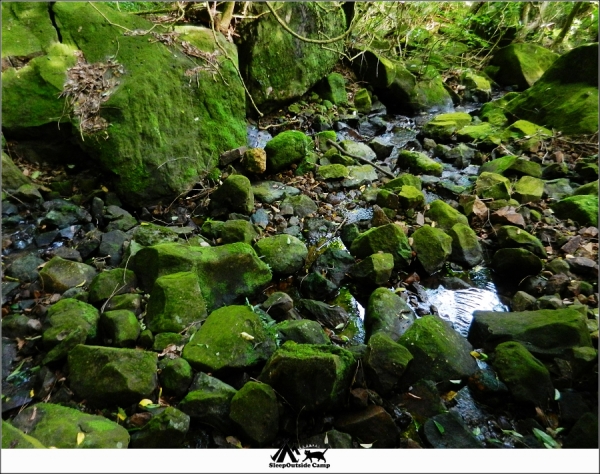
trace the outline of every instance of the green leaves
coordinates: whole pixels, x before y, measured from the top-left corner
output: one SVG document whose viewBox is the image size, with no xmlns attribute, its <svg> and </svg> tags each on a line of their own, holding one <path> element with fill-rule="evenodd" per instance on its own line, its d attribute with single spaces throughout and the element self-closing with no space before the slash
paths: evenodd
<svg viewBox="0 0 600 474">
<path fill-rule="evenodd" d="M 533 433 L 540 442 L 542 442 L 547 449 L 560 449 L 561 445 L 548 434 L 541 430 L 537 428 L 533 428 Z"/>
<path fill-rule="evenodd" d="M 438 422 L 434 420 L 432 420 L 439 432 L 443 435 L 445 432 L 445 430 L 443 426 Z"/>
</svg>

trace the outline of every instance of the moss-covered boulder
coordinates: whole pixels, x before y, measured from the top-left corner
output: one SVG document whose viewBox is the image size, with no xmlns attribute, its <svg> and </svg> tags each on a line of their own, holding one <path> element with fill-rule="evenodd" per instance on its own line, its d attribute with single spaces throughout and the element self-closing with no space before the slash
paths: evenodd
<svg viewBox="0 0 600 474">
<path fill-rule="evenodd" d="M 373 254 L 380 252 L 389 253 L 393 256 L 395 268 L 400 269 L 408 266 L 412 257 L 412 252 L 407 237 L 399 226 L 394 223 L 372 228 L 356 237 L 352 243 L 350 251 L 356 258 L 365 258 Z"/>
<path fill-rule="evenodd" d="M 124 449 L 128 447 L 130 436 L 126 429 L 105 417 L 83 413 L 75 409 L 48 403 L 39 403 L 28 407 L 19 413 L 12 422 L 15 427 L 35 438 L 46 447 L 74 449 L 93 448 Z"/>
<path fill-rule="evenodd" d="M 5 420 L 2 420 L 2 449 L 44 449 L 45 447 L 40 441 L 33 437 L 16 428 Z"/>
<path fill-rule="evenodd" d="M 211 198 L 210 207 L 214 215 L 222 215 L 234 212 L 249 215 L 254 209 L 254 197 L 251 184 L 248 178 L 242 175 L 230 175 L 215 192 L 211 194 Z"/>
<path fill-rule="evenodd" d="M 507 111 L 521 119 L 528 120 L 541 125 L 559 130 L 567 134 L 592 134 L 598 130 L 598 43 L 591 43 L 573 49 L 558 58 L 532 87 L 509 102 L 506 106 Z"/>
<path fill-rule="evenodd" d="M 89 294 L 88 298 L 91 303 L 101 302 L 111 297 L 128 293 L 137 287 L 137 279 L 134 272 L 130 270 L 119 268 L 107 270 L 95 276 L 89 287 Z"/>
<path fill-rule="evenodd" d="M 343 403 L 344 395 L 350 386 L 355 367 L 355 360 L 351 352 L 336 346 L 328 345 L 297 344 L 289 340 L 281 346 L 267 362 L 258 380 L 268 384 L 279 394 L 296 410 L 304 410 L 309 411 L 332 409 Z"/>
<path fill-rule="evenodd" d="M 518 156 L 508 155 L 487 162 L 480 166 L 479 170 L 479 174 L 486 172 L 490 172 L 500 174 L 504 176 L 529 176 L 537 178 L 542 178 L 542 168 L 540 164 Z"/>
<path fill-rule="evenodd" d="M 172 359 L 164 358 L 158 363 L 159 373 L 159 380 L 164 392 L 169 395 L 172 394 L 180 397 L 186 394 L 193 378 L 193 372 L 191 367 L 185 359 L 181 358 Z"/>
<path fill-rule="evenodd" d="M 107 140 L 86 139 L 80 144 L 115 176 L 117 189 L 125 200 L 137 203 L 162 196 L 176 194 L 193 185 L 201 174 L 215 165 L 220 152 L 239 146 L 246 141 L 244 91 L 231 60 L 237 62 L 237 49 L 218 32 L 218 47 L 211 29 L 187 26 L 178 28 L 179 41 L 186 41 L 201 52 L 211 53 L 223 47 L 228 53 L 214 56 L 219 69 L 218 80 L 208 71 L 188 72 L 194 68 L 194 61 L 174 47 L 168 47 L 159 41 L 148 42 L 146 35 L 124 35 L 124 29 L 146 31 L 153 27 L 152 23 L 141 18 L 120 12 L 105 5 L 94 7 L 87 3 L 53 4 L 42 13 L 39 9 L 26 14 L 9 15 L 20 24 L 10 29 L 14 43 L 28 44 L 28 54 L 43 53 L 20 69 L 10 68 L 3 72 L 3 125 L 12 128 L 32 127 L 65 119 L 65 101 L 58 98 L 66 79 L 66 69 L 76 64 L 75 49 L 82 50 L 84 61 L 90 64 L 107 63 L 107 58 L 113 58 L 118 48 L 118 57 L 112 61 L 113 80 L 106 74 L 104 79 L 113 87 L 105 92 L 109 100 L 103 103 L 98 116 L 106 122 L 97 121 Z M 32 15 L 42 27 L 32 34 Z M 61 37 L 59 42 L 52 23 L 56 24 Z M 81 123 L 75 118 L 70 118 L 76 127 Z"/>
<path fill-rule="evenodd" d="M 422 189 L 422 183 L 421 178 L 412 174 L 408 173 L 403 173 L 397 177 L 392 179 L 383 185 L 382 188 L 399 192 L 405 186 L 411 186 L 421 191 Z"/>
<path fill-rule="evenodd" d="M 347 167 L 341 164 L 331 164 L 329 165 L 324 165 L 319 167 L 317 171 L 317 178 L 325 181 L 330 180 L 334 180 L 346 178 L 349 176 L 349 171 Z"/>
<path fill-rule="evenodd" d="M 520 281 L 527 276 L 536 276 L 542 269 L 543 265 L 540 258 L 525 248 L 502 248 L 494 253 L 491 264 L 494 271 L 504 277 L 510 277 L 514 280 Z"/>
<path fill-rule="evenodd" d="M 144 288 L 151 289 L 158 277 L 179 272 L 196 272 L 200 281 L 200 287 L 208 311 L 252 295 L 272 280 L 271 272 L 266 264 L 260 259 L 248 244 L 240 243 L 228 244 L 217 247 L 200 247 L 184 245 L 176 243 L 167 243 L 145 248 L 139 251 L 135 256 L 134 269 Z"/>
<path fill-rule="evenodd" d="M 69 367 L 68 384 L 78 397 L 87 399 L 89 403 L 101 406 L 128 406 L 152 395 L 157 386 L 157 354 L 133 349 L 126 349 L 79 345 L 70 351 L 68 359 Z"/>
<path fill-rule="evenodd" d="M 577 188 L 573 193 L 573 195 L 593 195 L 598 196 L 599 190 L 598 191 L 599 182 L 600 181 L 596 180 L 595 181 L 585 184 Z"/>
<path fill-rule="evenodd" d="M 319 89 L 319 94 L 324 100 L 328 100 L 335 105 L 348 106 L 348 100 L 345 88 L 345 78 L 340 74 L 335 72 L 326 76 L 321 83 Z"/>
<path fill-rule="evenodd" d="M 365 326 L 368 338 L 378 333 L 382 333 L 390 337 L 393 341 L 397 341 L 407 330 L 416 318 L 415 312 L 407 302 L 394 292 L 386 288 L 378 288 L 371 294 L 369 298 L 365 316 Z"/>
<path fill-rule="evenodd" d="M 357 91 L 354 96 L 354 105 L 358 112 L 365 114 L 370 112 L 372 105 L 371 97 L 367 89 L 362 88 Z"/>
<path fill-rule="evenodd" d="M 385 189 L 379 189 L 377 192 L 376 202 L 379 207 L 395 210 L 399 208 L 399 199 L 398 195 L 393 191 Z"/>
<path fill-rule="evenodd" d="M 308 255 L 308 251 L 306 245 L 296 237 L 289 235 L 282 234 L 270 237 L 266 237 L 258 241 L 255 245 L 256 253 L 271 269 L 276 275 L 291 275 L 298 271 L 303 265 Z"/>
<path fill-rule="evenodd" d="M 447 232 L 452 239 L 452 251 L 450 256 L 450 260 L 468 267 L 473 267 L 480 263 L 483 259 L 483 255 L 482 248 L 475 232 L 466 224 L 458 223 L 453 226 Z"/>
<path fill-rule="evenodd" d="M 388 395 L 398 384 L 400 379 L 413 357 L 409 351 L 403 346 L 397 343 L 388 336 L 380 331 L 369 338 L 367 350 L 363 358 L 367 376 L 369 381 L 369 387 L 371 387 L 381 395 Z"/>
<path fill-rule="evenodd" d="M 425 197 L 423 193 L 417 187 L 410 185 L 404 185 L 398 194 L 399 204 L 402 209 L 422 209 L 425 205 Z"/>
<path fill-rule="evenodd" d="M 312 147 L 312 139 L 300 131 L 291 130 L 280 133 L 268 142 L 265 146 L 265 150 L 267 154 L 267 164 L 268 170 L 275 172 L 283 170 L 290 167 L 293 163 L 298 163 L 305 158 Z"/>
<path fill-rule="evenodd" d="M 531 43 L 514 43 L 495 52 L 490 64 L 500 67 L 494 78 L 497 82 L 503 85 L 516 85 L 521 90 L 527 89 L 540 79 L 544 73 L 554 62 L 559 56 L 555 53 L 538 45 Z"/>
<path fill-rule="evenodd" d="M 220 228 L 220 236 L 224 244 L 230 243 L 241 242 L 248 244 L 252 244 L 258 237 L 258 233 L 252 223 L 243 219 L 233 219 L 225 222 Z"/>
<path fill-rule="evenodd" d="M 478 177 L 475 186 L 475 191 L 478 196 L 482 198 L 490 198 L 495 200 L 504 199 L 510 199 L 511 186 L 509 179 L 497 173 L 483 172 Z"/>
<path fill-rule="evenodd" d="M 261 111 L 267 112 L 304 94 L 332 70 L 339 57 L 335 51 L 324 48 L 319 44 L 303 41 L 285 30 L 264 4 L 254 3 L 250 12 L 255 18 L 246 20 L 237 30 L 241 37 L 239 48 L 240 68 L 250 93 Z M 309 3 L 278 3 L 272 5 L 278 16 L 288 25 L 290 29 L 304 37 L 318 40 L 336 37 L 342 34 L 346 28 L 345 15 L 340 5 L 324 4 L 325 8 Z M 328 47 L 337 49 L 336 43 L 332 43 Z"/>
<path fill-rule="evenodd" d="M 305 319 L 300 320 L 288 320 L 277 323 L 276 328 L 279 338 L 282 343 L 290 340 L 300 344 L 327 344 L 331 342 L 320 324 L 316 321 Z"/>
<path fill-rule="evenodd" d="M 448 230 L 457 223 L 468 225 L 468 220 L 466 216 L 443 201 L 438 199 L 431 202 L 428 210 L 426 211 L 425 216 L 430 218 L 432 221 L 436 222 L 436 227 L 437 227 L 446 231 Z"/>
<path fill-rule="evenodd" d="M 505 107 L 508 102 L 519 94 L 515 92 L 511 92 L 498 99 L 486 103 L 481 107 L 480 114 L 480 118 L 485 121 L 496 127 L 503 127 L 508 123 L 508 119 L 505 113 Z"/>
<path fill-rule="evenodd" d="M 89 265 L 68 260 L 55 256 L 49 261 L 39 273 L 40 278 L 42 282 L 44 290 L 48 292 L 53 292 L 62 293 L 71 288 L 85 285 L 89 285 L 97 273 L 95 268 Z"/>
<path fill-rule="evenodd" d="M 462 112 L 454 112 L 437 115 L 424 126 L 423 131 L 427 136 L 435 140 L 446 141 L 450 139 L 452 135 L 465 126 L 471 124 L 472 118 L 468 113 Z"/>
<path fill-rule="evenodd" d="M 425 225 L 416 230 L 412 235 L 413 241 L 413 248 L 416 253 L 417 258 L 427 273 L 431 274 L 442 269 L 447 259 L 452 254 L 452 238 L 441 229 Z"/>
<path fill-rule="evenodd" d="M 577 195 L 575 196 L 567 197 L 551 205 L 557 217 L 564 219 L 571 219 L 582 226 L 589 225 L 598 226 L 598 197 L 594 195 Z"/>
<path fill-rule="evenodd" d="M 349 177 L 342 181 L 342 186 L 346 188 L 353 189 L 358 188 L 364 185 L 367 185 L 379 179 L 376 171 L 374 167 L 370 165 L 366 164 L 359 166 L 348 166 Z"/>
<path fill-rule="evenodd" d="M 300 218 L 303 218 L 317 212 L 318 206 L 310 197 L 304 194 L 300 194 L 293 196 L 287 196 L 282 202 L 280 208 L 290 214 L 294 214 Z"/>
<path fill-rule="evenodd" d="M 105 311 L 101 317 L 100 322 L 105 342 L 109 345 L 116 347 L 134 347 L 141 331 L 140 325 L 135 315 L 132 311 L 124 310 Z"/>
<path fill-rule="evenodd" d="M 180 332 L 193 323 L 199 323 L 205 319 L 207 315 L 206 304 L 200 288 L 200 281 L 197 274 L 193 272 L 180 272 L 160 277 L 155 281 L 147 308 L 146 320 L 149 329 L 155 333 L 166 332 Z"/>
<path fill-rule="evenodd" d="M 586 318 L 579 312 L 571 308 L 567 309 L 508 312 L 477 311 L 473 312 L 473 320 L 469 332 L 468 339 L 475 346 L 491 350 L 498 344 L 507 340 L 516 341 L 524 345 L 529 351 L 538 356 L 546 354 L 555 355 L 567 354 L 571 348 L 580 347 L 591 347 L 591 339 L 585 323 Z"/>
<path fill-rule="evenodd" d="M 250 381 L 245 384 L 231 399 L 230 411 L 230 417 L 236 427 L 254 444 L 262 446 L 273 440 L 277 435 L 279 428 L 279 411 L 277 398 L 273 389 L 267 384 Z"/>
<path fill-rule="evenodd" d="M 524 230 L 514 226 L 502 226 L 497 231 L 498 244 L 502 248 L 523 248 L 528 250 L 541 258 L 546 258 L 547 256 L 545 249 L 541 241 L 536 237 Z"/>
<path fill-rule="evenodd" d="M 47 314 L 45 324 L 46 328 L 42 337 L 44 347 L 48 352 L 44 359 L 44 363 L 49 363 L 61 359 L 67 355 L 77 344 L 96 341 L 98 336 L 98 323 L 100 316 L 97 308 L 73 298 L 65 298 L 50 307 Z"/>
<path fill-rule="evenodd" d="M 550 401 L 554 399 L 554 388 L 547 368 L 537 359 L 519 342 L 509 341 L 497 345 L 493 365 L 498 374 L 500 379 L 504 382 L 515 399 L 521 402 L 527 402 L 543 409 L 548 407 Z"/>
<path fill-rule="evenodd" d="M 488 149 L 492 149 L 501 144 L 503 139 L 502 131 L 497 127 L 488 122 L 483 122 L 473 125 L 468 125 L 463 127 L 456 132 L 456 137 L 459 141 L 477 144 L 479 148 Z"/>
<path fill-rule="evenodd" d="M 267 167 L 267 159 L 265 150 L 261 148 L 252 148 L 245 151 L 242 160 L 242 164 L 245 170 L 250 173 L 261 174 L 265 172 Z"/>
<path fill-rule="evenodd" d="M 435 176 L 442 176 L 443 165 L 430 158 L 423 153 L 415 151 L 401 150 L 398 156 L 397 163 L 397 167 L 404 169 L 408 169 L 411 173 L 418 174 L 423 174 Z"/>
<path fill-rule="evenodd" d="M 486 102 L 490 100 L 492 91 L 490 81 L 484 77 L 476 74 L 472 71 L 467 70 L 462 73 L 460 77 L 461 83 L 465 86 L 466 90 L 465 94 L 466 98 L 473 99 L 480 102 Z"/>
<path fill-rule="evenodd" d="M 183 349 L 182 356 L 197 370 L 212 372 L 224 369 L 243 369 L 255 366 L 269 358 L 275 349 L 275 343 L 274 332 L 264 324 L 258 314 L 253 311 L 249 306 L 234 305 L 224 307 L 213 311 Z"/>
<path fill-rule="evenodd" d="M 237 392 L 234 388 L 216 378 L 210 376 L 204 373 L 199 373 L 190 388 L 190 390 L 183 400 L 179 403 L 178 408 L 188 414 L 190 417 L 199 422 L 216 428 L 226 432 L 232 429 L 229 415 L 231 399 Z"/>
<path fill-rule="evenodd" d="M 514 196 L 520 203 L 524 204 L 530 202 L 536 202 L 541 200 L 544 192 L 544 181 L 540 179 L 529 176 L 524 176 L 515 183 L 513 190 Z"/>
<path fill-rule="evenodd" d="M 400 338 L 397 342 L 409 350 L 413 358 L 402 378 L 402 386 L 408 386 L 423 378 L 439 383 L 442 388 L 451 386 L 450 380 L 467 379 L 477 370 L 477 364 L 471 355 L 472 347 L 459 333 L 455 331 L 449 323 L 436 316 L 425 316 L 416 320 L 411 326 Z"/>
<path fill-rule="evenodd" d="M 134 432 L 131 436 L 130 448 L 156 449 L 181 448 L 190 425 L 190 417 L 183 412 L 173 407 L 168 406 L 161 412 L 153 416 L 148 423 L 144 425 L 141 429 Z"/>
<path fill-rule="evenodd" d="M 358 282 L 358 283 L 373 286 L 379 286 L 385 284 L 391 276 L 394 265 L 393 254 L 383 252 L 379 252 L 364 259 L 352 267 L 351 274 L 352 278 Z"/>
</svg>

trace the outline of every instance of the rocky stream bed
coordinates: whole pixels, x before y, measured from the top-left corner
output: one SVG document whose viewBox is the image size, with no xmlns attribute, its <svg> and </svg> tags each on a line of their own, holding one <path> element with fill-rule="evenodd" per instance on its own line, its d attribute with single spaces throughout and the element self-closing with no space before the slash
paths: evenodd
<svg viewBox="0 0 600 474">
<path fill-rule="evenodd" d="M 178 198 L 142 208 L 127 207 L 104 183 L 102 175 L 81 165 L 48 166 L 19 159 L 17 137 L 6 144 L 17 167 L 3 157 L 2 248 L 2 447 L 204 448 L 279 447 L 284 443 L 336 448 L 584 448 L 597 447 L 598 244 L 597 145 L 588 137 L 564 137 L 523 120 L 505 126 L 500 143 L 474 139 L 472 134 L 498 112 L 505 90 L 487 104 L 470 104 L 443 115 L 394 116 L 372 94 L 355 93 L 355 111 L 343 111 L 314 93 L 267 120 L 248 124 L 248 146 L 222 153 L 219 168 Z"/>
</svg>

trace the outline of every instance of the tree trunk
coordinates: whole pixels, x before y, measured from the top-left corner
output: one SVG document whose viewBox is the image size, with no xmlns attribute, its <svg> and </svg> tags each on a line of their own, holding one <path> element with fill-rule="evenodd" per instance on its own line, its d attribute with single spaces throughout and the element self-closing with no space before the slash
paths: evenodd
<svg viewBox="0 0 600 474">
<path fill-rule="evenodd" d="M 235 1 L 225 2 L 224 9 L 218 24 L 218 30 L 222 33 L 226 34 L 230 26 L 233 15 L 235 5 Z"/>
<path fill-rule="evenodd" d="M 552 44 L 553 49 L 557 47 L 561 44 L 569 30 L 577 14 L 581 9 L 584 3 L 579 2 L 575 2 L 573 6 L 565 23 L 559 34 Z"/>
</svg>

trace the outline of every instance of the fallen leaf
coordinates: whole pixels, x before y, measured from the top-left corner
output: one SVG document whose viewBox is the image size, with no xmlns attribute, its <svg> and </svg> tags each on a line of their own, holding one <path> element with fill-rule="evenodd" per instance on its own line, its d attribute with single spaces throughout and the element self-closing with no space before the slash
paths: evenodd
<svg viewBox="0 0 600 474">
<path fill-rule="evenodd" d="M 368 449 L 372 447 L 373 445 L 373 443 L 369 444 L 360 444 L 361 447 Z"/>
<path fill-rule="evenodd" d="M 227 436 L 226 439 L 227 442 L 232 445 L 238 448 L 242 448 L 242 445 L 240 441 L 236 437 L 232 436 Z"/>
<path fill-rule="evenodd" d="M 85 438 L 85 434 L 83 432 L 79 432 L 78 434 L 77 432 L 77 445 L 79 445 L 83 442 Z"/>
<path fill-rule="evenodd" d="M 145 407 L 149 405 L 153 404 L 152 400 L 148 399 L 142 399 L 139 403 L 138 405 L 141 407 Z"/>
<path fill-rule="evenodd" d="M 240 336 L 246 340 L 250 341 L 255 339 L 255 337 L 245 332 L 242 332 L 241 331 Z"/>
<path fill-rule="evenodd" d="M 444 428 L 441 424 L 434 420 L 433 421 L 436 427 L 440 433 L 440 434 L 444 434 L 445 433 L 445 429 Z"/>
</svg>

